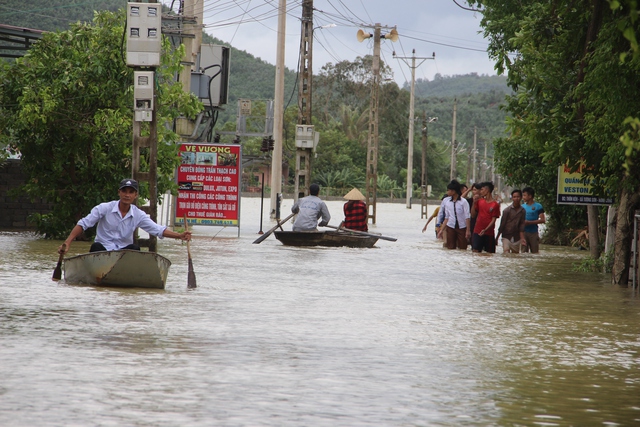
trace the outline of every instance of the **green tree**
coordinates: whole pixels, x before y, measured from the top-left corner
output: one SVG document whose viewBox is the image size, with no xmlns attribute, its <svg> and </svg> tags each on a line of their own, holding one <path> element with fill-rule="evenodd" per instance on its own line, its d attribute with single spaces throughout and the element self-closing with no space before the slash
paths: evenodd
<svg viewBox="0 0 640 427">
<path fill-rule="evenodd" d="M 75 23 L 67 31 L 47 33 L 24 57 L 3 66 L 0 72 L 0 106 L 0 144 L 8 144 L 21 155 L 23 168 L 29 180 L 21 189 L 30 196 L 46 198 L 54 207 L 50 214 L 34 218 L 39 232 L 50 238 L 63 237 L 78 219 L 87 213 L 94 204 L 113 199 L 119 180 L 131 175 L 131 162 L 133 71 L 124 64 L 122 41 L 125 19 L 123 10 L 116 12 L 98 12 L 92 23 Z M 156 70 L 157 114 L 159 123 L 170 123 L 180 114 L 192 117 L 202 108 L 200 102 L 190 94 L 185 94 L 172 77 L 180 68 L 181 50 L 172 51 L 165 39 L 162 57 L 163 65 Z M 172 176 L 179 159 L 176 145 L 177 135 L 161 124 L 158 128 L 158 193 L 174 188 Z M 142 188 L 141 195 L 149 194 Z"/>
<path fill-rule="evenodd" d="M 633 168 L 627 172 L 624 167 L 625 154 L 630 154 L 630 162 L 637 163 L 639 153 L 627 152 L 620 139 L 626 130 L 623 124 L 630 111 L 640 111 L 640 85 L 637 65 L 630 61 L 619 61 L 629 50 L 629 33 L 638 34 L 637 20 L 621 34 L 620 27 L 630 23 L 629 7 L 608 7 L 607 0 L 594 0 L 579 7 L 572 1 L 543 2 L 531 1 L 507 3 L 496 0 L 483 0 L 470 2 L 483 7 L 483 26 L 490 41 L 490 53 L 495 60 L 497 69 L 506 72 L 514 94 L 509 97 L 507 109 L 513 116 L 509 128 L 511 134 L 502 146 L 509 151 L 522 151 L 529 146 L 543 175 L 567 161 L 574 168 L 583 160 L 590 166 L 587 173 L 599 183 L 597 190 L 602 195 L 615 194 L 619 204 L 617 220 L 613 282 L 623 284 L 627 283 L 631 239 L 628 225 L 639 202 L 640 169 Z M 502 162 L 503 151 L 496 150 L 499 169 L 504 173 L 511 173 L 514 182 L 526 182 L 526 167 L 508 170 Z M 550 198 L 554 196 L 555 186 L 537 189 Z"/>
</svg>

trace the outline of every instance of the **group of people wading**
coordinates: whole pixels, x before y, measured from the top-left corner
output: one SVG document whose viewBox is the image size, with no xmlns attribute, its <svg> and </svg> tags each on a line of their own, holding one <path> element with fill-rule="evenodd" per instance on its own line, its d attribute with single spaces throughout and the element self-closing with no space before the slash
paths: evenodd
<svg viewBox="0 0 640 427">
<path fill-rule="evenodd" d="M 526 252 L 537 253 L 539 249 L 539 234 L 538 225 L 547 222 L 542 205 L 534 200 L 535 192 L 532 187 L 526 187 L 521 190 L 516 189 L 511 192 L 512 204 L 505 209 L 496 236 L 495 229 L 496 220 L 501 216 L 499 202 L 493 198 L 494 183 L 490 182 L 474 183 L 471 188 L 453 179 L 448 185 L 446 195 L 422 229 L 423 233 L 431 221 L 436 217 L 436 236 L 444 241 L 444 246 L 449 249 L 466 249 L 470 243 L 473 252 L 482 252 L 495 253 L 497 243 L 502 235 L 503 253 L 515 253 Z"/>
<path fill-rule="evenodd" d="M 538 225 L 546 222 L 543 206 L 534 200 L 535 191 L 530 187 L 513 190 L 511 194 L 512 204 L 504 210 L 496 237 L 495 224 L 500 215 L 500 203 L 493 198 L 494 186 L 492 182 L 475 183 L 470 189 L 453 179 L 448 185 L 446 195 L 422 229 L 423 233 L 431 221 L 436 218 L 436 234 L 448 249 L 467 249 L 470 242 L 473 252 L 496 253 L 496 241 L 502 236 L 503 252 L 528 252 L 537 253 L 539 249 Z M 86 229 L 97 224 L 97 238 L 89 251 L 98 251 L 124 249 L 139 249 L 133 242 L 133 230 L 138 227 L 158 237 L 170 237 L 188 241 L 192 238 L 189 231 L 177 233 L 157 224 L 133 204 L 138 195 L 138 183 L 132 179 L 124 179 L 119 185 L 119 200 L 101 204 L 95 207 L 87 217 L 81 219 L 70 233 L 64 244 L 60 246 L 59 253 L 66 253 L 74 240 Z M 309 190 L 309 195 L 296 201 L 290 210 L 297 215 L 293 225 L 293 231 L 312 231 L 328 225 L 331 216 L 325 203 L 319 196 L 319 184 L 311 184 Z M 345 219 L 338 228 L 367 232 L 368 211 L 364 196 L 356 187 L 343 197 L 347 201 L 343 207 Z"/>
</svg>

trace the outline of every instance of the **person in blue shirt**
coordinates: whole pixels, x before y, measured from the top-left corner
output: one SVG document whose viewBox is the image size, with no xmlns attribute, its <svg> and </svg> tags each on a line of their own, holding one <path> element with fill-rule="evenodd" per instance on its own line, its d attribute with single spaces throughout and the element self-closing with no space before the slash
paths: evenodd
<svg viewBox="0 0 640 427">
<path fill-rule="evenodd" d="M 532 253 L 539 253 L 539 234 L 538 225 L 546 223 L 546 219 L 543 206 L 539 203 L 534 201 L 535 192 L 533 188 L 529 187 L 525 187 L 522 191 L 522 198 L 524 202 L 523 206 L 525 210 L 525 221 L 524 236 L 526 244 L 522 248 L 523 251 L 529 251 Z"/>
<path fill-rule="evenodd" d="M 170 230 L 165 226 L 158 225 L 143 211 L 134 204 L 138 194 L 138 182 L 132 179 L 125 179 L 120 182 L 118 193 L 119 200 L 103 203 L 96 206 L 91 210 L 90 214 L 79 220 L 63 244 L 58 249 L 58 253 L 63 254 L 67 253 L 73 241 L 85 230 L 97 224 L 96 238 L 90 248 L 90 252 L 119 250 L 124 249 L 140 250 L 140 247 L 133 243 L 133 236 L 135 228 L 140 228 L 150 234 L 161 238 L 166 237 L 179 239 L 187 241 L 191 240 L 191 231 L 186 231 L 179 233 Z"/>
</svg>

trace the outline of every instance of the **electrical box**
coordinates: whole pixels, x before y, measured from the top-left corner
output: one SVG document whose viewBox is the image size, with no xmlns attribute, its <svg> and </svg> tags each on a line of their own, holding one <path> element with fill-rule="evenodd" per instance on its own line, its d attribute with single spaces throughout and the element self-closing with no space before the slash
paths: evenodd
<svg viewBox="0 0 640 427">
<path fill-rule="evenodd" d="M 210 86 L 211 103 L 209 103 L 208 95 L 203 101 L 205 105 L 210 105 L 214 107 L 228 104 L 228 98 L 229 77 L 230 57 L 230 48 L 226 46 L 207 44 L 201 45 L 200 62 L 200 70 L 206 74 L 211 81 Z"/>
<path fill-rule="evenodd" d="M 210 78 L 207 74 L 191 71 L 190 92 L 201 99 L 208 101 L 210 96 L 209 90 L 210 86 Z"/>
<path fill-rule="evenodd" d="M 160 65 L 161 41 L 161 3 L 135 3 L 129 2 L 127 5 L 127 65 L 131 67 L 155 67 Z"/>
<path fill-rule="evenodd" d="M 296 125 L 296 139 L 295 143 L 297 148 L 310 149 L 316 149 L 319 139 L 319 134 L 314 131 L 314 125 Z"/>
<path fill-rule="evenodd" d="M 154 94 L 154 71 L 134 71 L 134 121 L 152 121 Z"/>
</svg>

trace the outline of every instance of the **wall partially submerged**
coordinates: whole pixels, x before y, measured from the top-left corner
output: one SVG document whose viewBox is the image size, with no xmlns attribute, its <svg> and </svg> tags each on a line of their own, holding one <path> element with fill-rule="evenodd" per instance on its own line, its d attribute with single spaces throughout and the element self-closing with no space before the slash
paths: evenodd
<svg viewBox="0 0 640 427">
<path fill-rule="evenodd" d="M 25 183 L 25 177 L 22 171 L 21 165 L 21 161 L 17 159 L 9 159 L 0 163 L 0 229 L 34 229 L 35 225 L 28 221 L 29 214 L 38 213 L 48 213 L 51 209 L 51 204 L 41 199 L 32 200 L 26 196 L 15 197 L 10 193 Z"/>
</svg>

